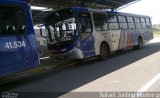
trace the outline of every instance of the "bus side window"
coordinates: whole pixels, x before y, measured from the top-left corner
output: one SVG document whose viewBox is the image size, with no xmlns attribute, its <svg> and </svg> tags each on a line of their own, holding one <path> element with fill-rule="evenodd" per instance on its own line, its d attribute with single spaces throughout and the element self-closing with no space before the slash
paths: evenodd
<svg viewBox="0 0 160 98">
<path fill-rule="evenodd" d="M 146 25 L 145 18 L 140 18 L 141 22 L 142 28 L 146 28 Z"/>
<path fill-rule="evenodd" d="M 139 17 L 134 17 L 136 29 L 137 27 L 138 29 L 141 28 L 141 25 Z"/>
<path fill-rule="evenodd" d="M 80 27 L 81 33 L 90 33 L 91 32 L 91 28 L 90 21 L 87 19 L 82 18 L 81 20 L 80 18 Z"/>
<path fill-rule="evenodd" d="M 126 18 L 125 16 L 118 16 L 119 24 L 121 29 L 127 29 L 128 27 L 127 23 Z"/>
<path fill-rule="evenodd" d="M 90 36 L 92 31 L 92 28 L 91 17 L 89 13 L 81 13 L 79 16 L 78 20 L 79 22 L 79 29 L 82 40 L 84 40 Z"/>
<path fill-rule="evenodd" d="M 146 25 L 147 27 L 151 27 L 151 23 L 150 18 L 146 18 Z"/>
<path fill-rule="evenodd" d="M 110 30 L 115 30 L 119 29 L 119 25 L 117 20 L 117 16 L 115 15 L 107 15 L 108 26 Z"/>
<path fill-rule="evenodd" d="M 103 31 L 108 30 L 108 28 L 106 16 L 105 14 L 94 13 L 93 16 L 95 28 L 97 31 Z"/>
<path fill-rule="evenodd" d="M 129 28 L 131 29 L 135 28 L 135 26 L 134 22 L 133 17 L 127 17 L 127 20 Z"/>
</svg>

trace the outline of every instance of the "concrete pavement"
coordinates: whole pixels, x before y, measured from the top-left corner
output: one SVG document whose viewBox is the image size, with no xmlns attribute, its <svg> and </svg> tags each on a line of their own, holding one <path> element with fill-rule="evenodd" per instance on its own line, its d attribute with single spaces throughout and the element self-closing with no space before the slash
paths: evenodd
<svg viewBox="0 0 160 98">
<path fill-rule="evenodd" d="M 10 83 L 1 88 L 2 90 L 4 89 L 8 91 L 17 92 L 137 92 L 142 88 L 151 80 L 158 74 L 160 73 L 160 38 L 157 37 L 148 44 L 142 49 L 138 50 L 128 50 L 118 54 L 113 54 L 109 59 L 104 61 L 94 60 L 86 62 L 82 64 L 71 66 L 61 69 L 54 71 L 52 71 L 42 74 L 28 78 L 18 81 Z M 146 90 L 146 92 L 149 91 L 153 92 L 158 91 L 160 90 L 160 80 L 158 79 L 157 81 Z M 62 96 L 67 96 L 65 93 L 60 95 Z"/>
</svg>

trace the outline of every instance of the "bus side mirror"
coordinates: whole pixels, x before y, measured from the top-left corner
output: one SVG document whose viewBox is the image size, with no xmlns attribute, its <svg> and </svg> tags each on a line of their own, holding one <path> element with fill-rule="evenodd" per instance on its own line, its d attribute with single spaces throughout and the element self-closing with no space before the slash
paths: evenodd
<svg viewBox="0 0 160 98">
<path fill-rule="evenodd" d="M 43 31 L 41 27 L 40 30 L 40 36 L 44 38 L 47 38 L 46 32 L 44 32 L 44 29 Z"/>
</svg>

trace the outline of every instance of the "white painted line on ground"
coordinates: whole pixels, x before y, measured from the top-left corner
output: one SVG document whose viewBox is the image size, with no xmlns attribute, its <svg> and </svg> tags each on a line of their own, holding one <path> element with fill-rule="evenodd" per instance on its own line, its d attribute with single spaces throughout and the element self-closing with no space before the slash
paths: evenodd
<svg viewBox="0 0 160 98">
<path fill-rule="evenodd" d="M 47 59 L 50 57 L 42 57 L 44 58 L 40 58 L 40 60 Z"/>
<path fill-rule="evenodd" d="M 144 92 L 148 90 L 148 88 L 150 88 L 156 81 L 160 79 L 160 73 L 158 74 L 147 83 L 140 89 L 139 88 L 138 92 Z"/>
</svg>

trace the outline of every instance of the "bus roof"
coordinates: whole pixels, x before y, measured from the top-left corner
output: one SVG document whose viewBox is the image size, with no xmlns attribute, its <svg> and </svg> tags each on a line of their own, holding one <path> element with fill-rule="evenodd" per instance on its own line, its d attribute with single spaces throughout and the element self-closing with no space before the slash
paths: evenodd
<svg viewBox="0 0 160 98">
<path fill-rule="evenodd" d="M 89 11 L 90 12 L 103 13 L 111 14 L 116 15 L 129 16 L 142 17 L 146 17 L 150 18 L 150 16 L 142 15 L 134 14 L 121 12 L 109 11 L 97 9 L 88 8 L 78 7 L 72 7 L 68 8 L 64 8 L 66 9 L 70 9 L 74 10 L 75 13 L 78 13 L 82 11 L 84 12 Z M 61 10 L 63 10 L 62 8 Z"/>
<path fill-rule="evenodd" d="M 131 16 L 136 16 L 139 17 L 137 16 L 142 17 L 149 17 L 150 19 L 150 16 L 142 15 L 135 14 L 129 13 L 120 12 L 110 11 L 103 10 L 97 9 L 88 8 L 76 7 L 71 7 L 71 9 L 75 10 L 84 10 L 82 11 L 88 10 L 90 12 L 103 13 L 114 14 L 118 15 Z M 76 12 L 77 12 L 78 11 L 76 11 Z"/>
<path fill-rule="evenodd" d="M 42 7 L 51 8 L 55 10 L 58 10 L 64 8 L 76 6 L 79 6 L 87 8 L 102 9 L 110 9 L 115 10 L 121 8 L 122 8 L 138 1 L 141 1 L 139 0 L 27 0 L 27 2 L 31 4 L 33 6 L 38 6 Z M 42 11 L 38 11 L 32 10 L 32 14 L 33 13 L 35 18 L 33 18 L 35 24 L 38 23 L 43 23 L 44 17 L 47 17 L 45 16 L 49 14 L 47 13 L 51 13 L 49 12 L 43 11 L 43 14 Z"/>
<path fill-rule="evenodd" d="M 50 7 L 57 10 L 58 9 L 69 7 L 76 6 L 80 6 L 89 8 L 104 9 L 116 9 L 125 5 L 128 4 L 139 1 L 140 0 L 26 0 L 30 3 L 32 4 L 30 5 L 37 6 Z"/>
<path fill-rule="evenodd" d="M 104 10 L 94 9 L 88 8 L 88 11 L 95 12 L 99 13 L 97 12 L 102 13 L 106 13 L 107 11 L 107 14 L 113 14 L 125 16 L 134 16 L 141 17 L 145 17 L 152 18 L 150 16 L 142 15 L 129 13 L 120 12 L 112 11 L 108 11 Z M 84 9 L 83 7 L 82 9 Z M 73 9 L 74 9 L 74 8 L 73 7 Z"/>
<path fill-rule="evenodd" d="M 120 15 L 124 16 L 122 15 L 126 16 L 130 16 L 141 17 L 145 17 L 152 18 L 150 16 L 142 15 L 134 14 L 130 13 L 118 12 L 107 11 L 108 14 L 113 14 Z"/>
</svg>

